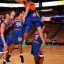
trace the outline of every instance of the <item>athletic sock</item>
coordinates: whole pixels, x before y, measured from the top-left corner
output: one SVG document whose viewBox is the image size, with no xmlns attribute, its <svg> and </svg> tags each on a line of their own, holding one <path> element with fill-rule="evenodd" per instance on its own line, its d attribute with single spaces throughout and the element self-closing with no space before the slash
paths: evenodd
<svg viewBox="0 0 64 64">
<path fill-rule="evenodd" d="M 6 64 L 6 60 L 3 60 L 3 64 Z"/>
<path fill-rule="evenodd" d="M 22 46 L 23 48 L 26 44 L 25 39 L 22 44 Z"/>
<path fill-rule="evenodd" d="M 24 63 L 24 59 L 23 54 L 20 54 L 21 62 Z"/>
<path fill-rule="evenodd" d="M 10 59 L 11 55 L 9 55 L 6 57 L 6 61 L 9 62 L 10 62 L 9 57 Z"/>
</svg>

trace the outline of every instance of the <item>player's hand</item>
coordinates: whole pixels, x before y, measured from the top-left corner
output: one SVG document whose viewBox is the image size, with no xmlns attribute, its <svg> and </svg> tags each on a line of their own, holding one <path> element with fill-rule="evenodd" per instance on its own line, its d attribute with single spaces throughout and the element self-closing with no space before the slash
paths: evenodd
<svg viewBox="0 0 64 64">
<path fill-rule="evenodd" d="M 44 43 L 45 44 L 40 45 L 45 48 L 50 47 L 50 46 Z"/>
<path fill-rule="evenodd" d="M 37 16 L 40 17 L 39 13 L 36 13 Z"/>
<path fill-rule="evenodd" d="M 33 13 L 33 17 L 36 17 L 36 13 Z"/>
</svg>

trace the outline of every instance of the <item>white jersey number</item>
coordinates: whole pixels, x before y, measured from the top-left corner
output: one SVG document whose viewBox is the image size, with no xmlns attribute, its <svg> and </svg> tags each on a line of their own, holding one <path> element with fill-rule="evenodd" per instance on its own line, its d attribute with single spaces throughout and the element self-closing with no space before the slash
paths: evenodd
<svg viewBox="0 0 64 64">
<path fill-rule="evenodd" d="M 21 23 L 22 22 L 16 22 L 17 27 L 22 26 Z"/>
<path fill-rule="evenodd" d="M 35 35 L 35 40 L 38 40 L 36 39 L 40 36 L 39 35 Z"/>
</svg>

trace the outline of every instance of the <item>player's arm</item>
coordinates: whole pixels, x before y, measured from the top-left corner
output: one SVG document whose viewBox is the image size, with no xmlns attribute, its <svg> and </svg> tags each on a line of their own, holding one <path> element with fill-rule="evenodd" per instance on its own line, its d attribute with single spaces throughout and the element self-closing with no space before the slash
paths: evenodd
<svg viewBox="0 0 64 64">
<path fill-rule="evenodd" d="M 43 44 L 44 43 L 45 43 L 43 35 L 44 29 L 44 25 L 42 28 L 40 27 L 37 28 L 41 39 Z"/>
<path fill-rule="evenodd" d="M 6 26 L 3 22 L 1 25 L 1 37 L 4 45 L 5 51 L 7 49 L 7 45 L 5 41 L 4 34 L 5 28 Z M 6 21 L 6 20 L 5 19 L 5 21 Z"/>
<path fill-rule="evenodd" d="M 36 14 L 39 18 L 40 16 L 38 12 L 37 11 Z"/>
<path fill-rule="evenodd" d="M 47 35 L 45 33 L 43 34 L 44 38 L 44 39 L 46 43 Z"/>
<path fill-rule="evenodd" d="M 25 21 L 25 19 L 28 14 L 29 10 L 29 7 L 30 3 L 27 7 L 23 17 L 23 21 Z"/>
<path fill-rule="evenodd" d="M 1 35 L 3 43 L 4 44 L 5 44 L 5 40 L 4 36 L 5 26 L 3 22 L 1 25 Z"/>
</svg>

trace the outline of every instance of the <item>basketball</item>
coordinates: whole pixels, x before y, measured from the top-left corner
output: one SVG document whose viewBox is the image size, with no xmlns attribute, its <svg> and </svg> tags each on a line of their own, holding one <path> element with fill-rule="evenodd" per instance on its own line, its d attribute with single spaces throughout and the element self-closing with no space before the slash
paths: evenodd
<svg viewBox="0 0 64 64">
<path fill-rule="evenodd" d="M 33 3 L 30 4 L 30 9 L 33 10 L 35 10 L 35 4 Z"/>
<path fill-rule="evenodd" d="M 30 10 L 35 10 L 35 4 L 34 3 L 30 3 L 30 8 L 29 6 Z M 25 4 L 25 8 L 28 6 L 29 2 L 26 2 Z"/>
</svg>

